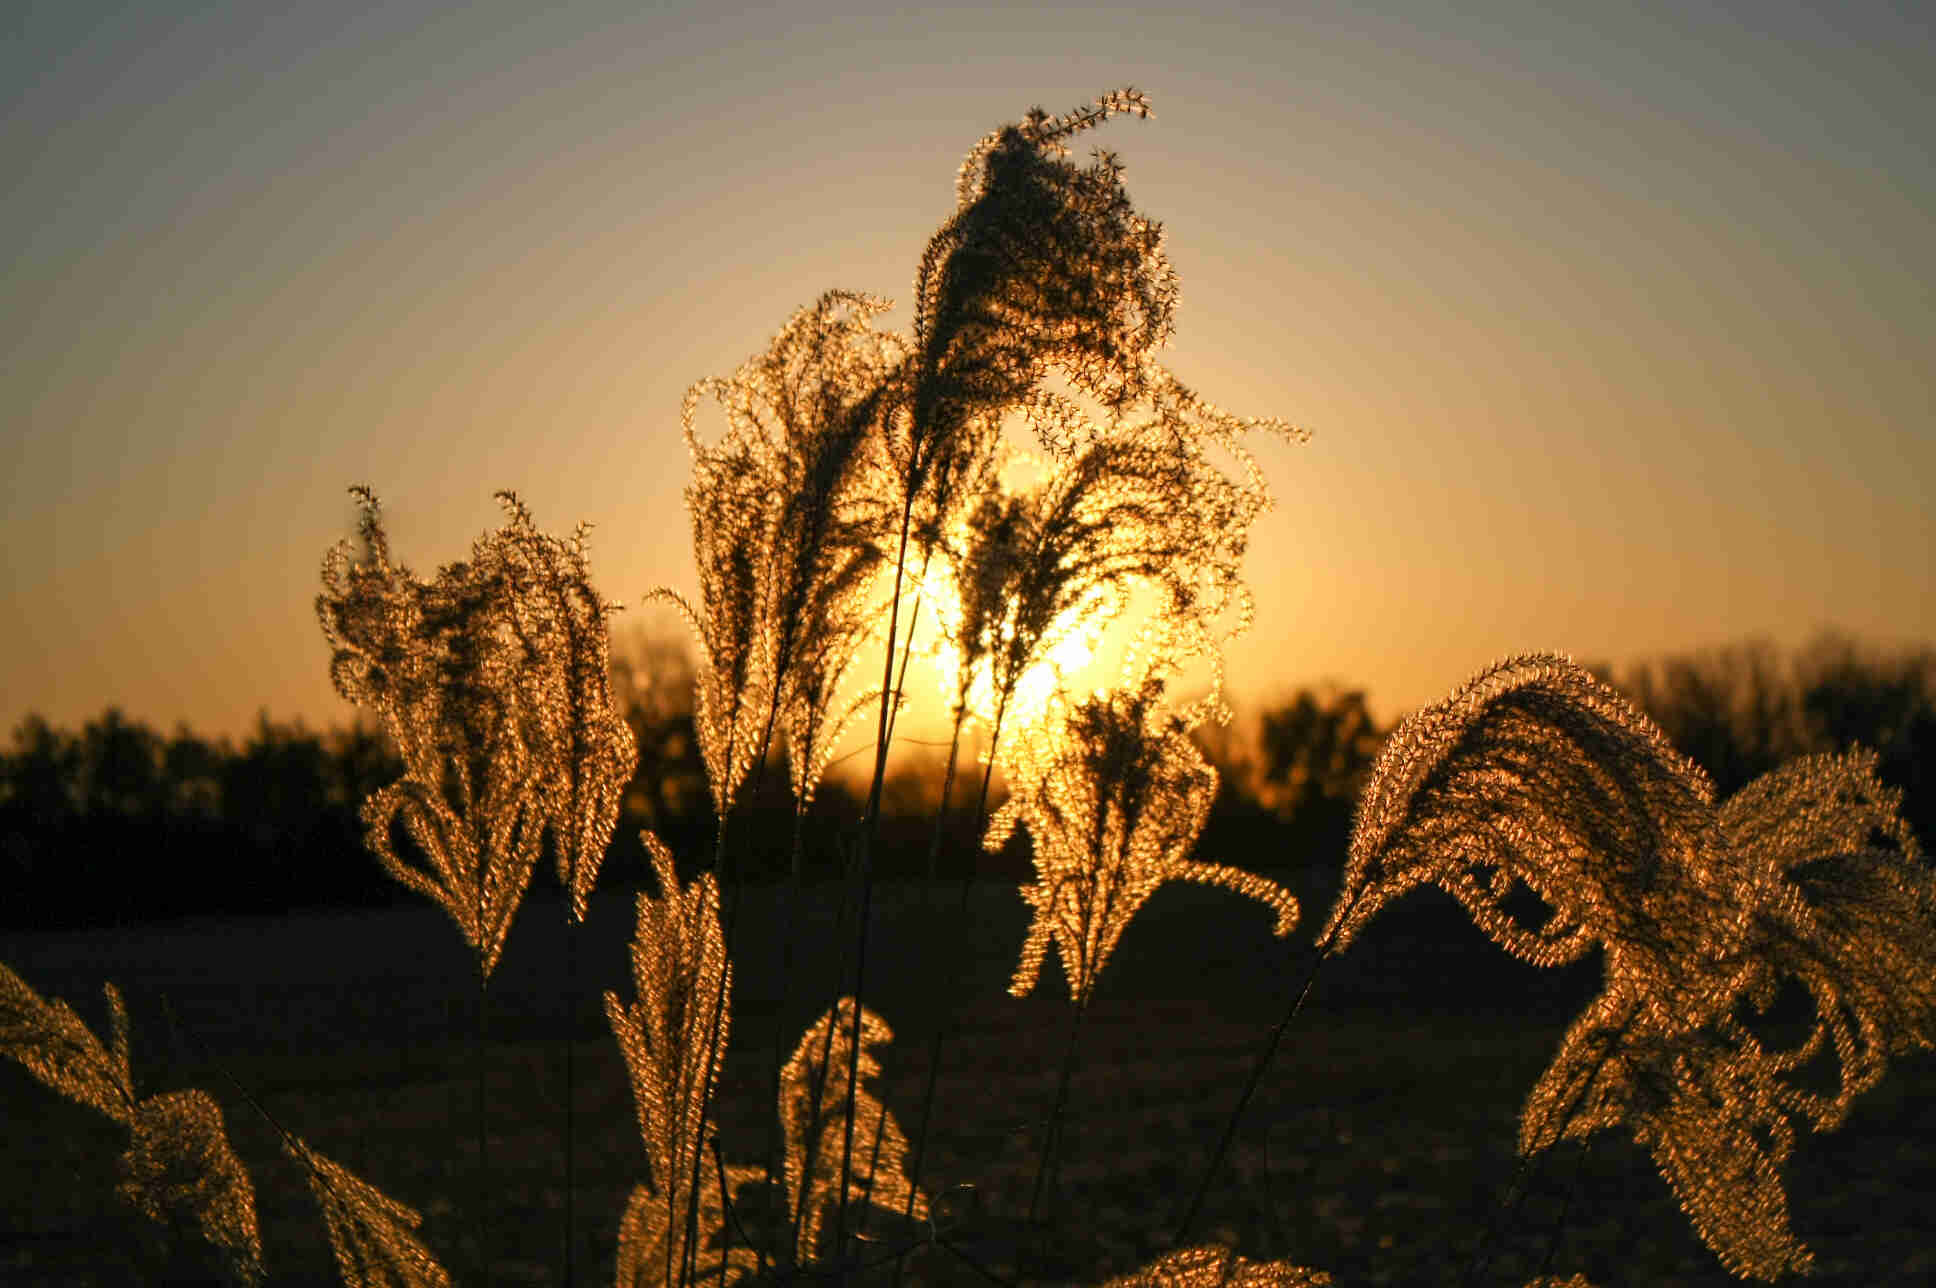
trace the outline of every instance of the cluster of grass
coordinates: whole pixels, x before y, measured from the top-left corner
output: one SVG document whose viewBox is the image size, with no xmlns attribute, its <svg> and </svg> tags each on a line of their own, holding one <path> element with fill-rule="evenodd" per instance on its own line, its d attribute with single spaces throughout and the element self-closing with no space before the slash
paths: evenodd
<svg viewBox="0 0 1936 1288">
<path fill-rule="evenodd" d="M 1936 886 L 1869 752 L 1802 756 L 1719 801 L 1708 777 L 1619 695 L 1567 659 L 1538 653 L 1502 662 L 1394 730 L 1365 785 L 1335 900 L 1308 950 L 1284 950 L 1304 913 L 1297 893 L 1251 869 L 1193 859 L 1218 781 L 1190 734 L 1222 718 L 1221 645 L 1251 619 L 1240 559 L 1269 494 L 1244 438 L 1298 430 L 1221 411 L 1159 365 L 1178 294 L 1158 227 L 1131 206 L 1113 155 L 1071 163 L 1069 140 L 1147 102 L 1124 90 L 1060 118 L 1037 111 L 981 140 L 916 274 L 912 332 L 878 330 L 883 301 L 842 291 L 823 295 L 732 376 L 696 385 L 685 405 L 697 593 L 664 592 L 698 640 L 694 724 L 719 825 L 708 853 L 677 855 L 648 835 L 651 884 L 600 938 L 594 894 L 638 749 L 612 698 L 606 601 L 592 585 L 585 532 L 553 538 L 506 492 L 507 522 L 426 581 L 394 558 L 370 490 L 359 538 L 326 556 L 318 608 L 338 692 L 383 722 L 403 769 L 363 803 L 365 840 L 388 874 L 441 909 L 462 942 L 440 1013 L 418 981 L 368 980 L 357 997 L 424 1017 L 387 1053 L 344 1046 L 349 1016 L 316 1017 L 298 1076 L 222 1041 L 250 1024 L 109 992 L 105 1027 L 0 971 L 0 1049 L 86 1114 L 92 1173 L 137 1219 L 128 1263 L 145 1276 L 296 1282 L 328 1256 L 349 1286 L 447 1284 L 606 1278 L 628 1285 L 825 1280 L 1314 1285 L 1345 1277 L 1584 1284 L 1579 1251 L 1626 1241 L 1606 1199 L 1641 1162 L 1706 1253 L 1732 1274 L 1770 1280 L 1814 1265 L 1789 1218 L 1789 1180 L 1809 1133 L 1842 1128 L 1898 1056 L 1929 1045 L 1936 1016 Z M 1451 894 L 1486 940 L 1560 980 L 1575 1018 L 1483 1048 L 1438 1018 L 1296 1017 L 1319 980 L 1352 982 L 1388 903 L 1422 885 Z M 952 735 L 924 884 L 890 892 L 876 878 L 883 785 L 915 662 L 939 668 Z M 851 730 L 872 728 L 872 782 L 835 874 L 808 870 L 805 834 L 822 775 Z M 772 775 L 795 807 L 790 879 L 763 892 L 749 886 L 735 810 Z M 946 852 L 1026 840 L 1033 874 L 1008 918 L 990 918 L 974 886 L 938 881 Z M 1395 1040 L 1473 1085 L 1504 1051 L 1535 1050 L 1523 1074 L 1454 1109 L 1431 1080 L 1375 1060 Z M 1150 929 L 1177 883 L 1242 896 L 1208 927 Z M 544 922 L 548 989 L 519 991 L 511 931 Z M 1077 695 L 1065 683 L 1117 628 L 1125 646 L 1115 681 Z M 1471 1159 L 1482 1188 L 1450 1207 L 1414 1178 Z M 1272 1066 L 1345 1079 L 1354 1095 L 1287 1100 Z M 1185 982 L 1170 1007 L 1110 993 L 1114 977 Z M 309 1143 L 332 1122 L 358 1124 L 353 1169 Z M 564 898 L 526 901 L 534 868 L 549 854 Z M 320 1216 L 306 1246 L 282 1216 L 304 1191 Z M 1211 984 L 1239 937 L 1255 946 L 1248 970 Z M 388 1133 L 366 1108 L 387 1082 L 401 1106 Z M 1408 1104 L 1366 1132 L 1352 1099 Z M 1411 1208 L 1433 1237 L 1400 1239 L 1387 1217 Z M 1516 1158 L 1509 1168 L 1471 1142 L 1475 1122 Z M 533 1059 L 525 1025 L 554 1041 L 557 1059 Z"/>
</svg>

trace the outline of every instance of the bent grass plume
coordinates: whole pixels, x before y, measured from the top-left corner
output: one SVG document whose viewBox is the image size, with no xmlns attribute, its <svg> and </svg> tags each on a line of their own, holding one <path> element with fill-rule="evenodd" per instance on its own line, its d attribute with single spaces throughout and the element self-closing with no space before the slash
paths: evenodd
<svg viewBox="0 0 1936 1288">
<path fill-rule="evenodd" d="M 0 964 L 0 1050 L 54 1090 L 129 1127 L 130 1143 L 118 1162 L 118 1193 L 134 1211 L 180 1238 L 192 1235 L 208 1246 L 229 1279 L 249 1286 L 262 1282 L 265 1273 L 252 1182 L 230 1144 L 219 1105 L 208 1093 L 190 1088 L 137 1098 L 129 1056 L 129 1022 L 121 996 L 112 983 L 103 984 L 110 1014 L 110 1042 L 104 1047 L 64 1002 L 43 1000 L 8 967 Z M 270 1118 L 271 1126 L 283 1135 L 285 1151 L 302 1166 L 311 1191 L 323 1213 L 338 1271 L 347 1288 L 449 1288 L 450 1277 L 411 1232 L 421 1222 L 418 1214 L 309 1148 Z"/>
<path fill-rule="evenodd" d="M 1854 1096 L 1876 1082 L 1888 1053 L 1931 1046 L 1936 1004 L 1936 888 L 1899 813 L 1900 796 L 1875 779 L 1871 752 L 1807 758 L 1772 772 L 1717 808 L 1707 776 L 1616 694 L 1562 655 L 1530 655 L 1498 664 L 1400 726 L 1377 758 L 1354 832 L 1344 887 L 1322 938 L 1345 947 L 1378 908 L 1413 885 L 1430 882 L 1455 895 L 1494 942 L 1535 965 L 1553 966 L 1602 949 L 1606 981 L 1526 1100 L 1518 1142 L 1522 1158 L 1624 1122 L 1646 1148 L 1700 1236 L 1733 1273 L 1763 1279 L 1808 1269 L 1811 1254 L 1790 1232 L 1782 1173 L 1799 1120 L 1820 1131 L 1840 1124 Z M 1809 991 L 1816 1015 L 1809 1037 L 1793 1048 L 1767 1046 L 1744 1017 L 1767 1011 L 1790 978 Z M 1811 1091 L 1796 1076 L 1831 1049 L 1840 1069 L 1834 1094 Z M 1530 927 L 1505 902 L 1520 886 L 1535 893 L 1551 913 Z"/>
<path fill-rule="evenodd" d="M 116 1191 L 135 1211 L 175 1236 L 190 1232 L 214 1249 L 231 1279 L 250 1286 L 262 1280 L 262 1257 L 251 1181 L 229 1144 L 218 1104 L 203 1092 L 191 1088 L 138 1099 L 130 1064 L 128 1016 L 119 991 L 110 983 L 103 985 L 110 1016 L 110 1042 L 105 1048 L 65 1002 L 44 1000 L 11 969 L 0 963 L 0 1050 L 57 1093 L 94 1109 L 128 1128 L 131 1141 L 117 1164 L 121 1177 Z"/>
</svg>

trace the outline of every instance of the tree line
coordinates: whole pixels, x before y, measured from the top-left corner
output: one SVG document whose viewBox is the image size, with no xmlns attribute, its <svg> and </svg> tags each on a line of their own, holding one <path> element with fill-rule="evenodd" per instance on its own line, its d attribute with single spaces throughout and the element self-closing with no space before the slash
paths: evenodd
<svg viewBox="0 0 1936 1288">
<path fill-rule="evenodd" d="M 183 725 L 166 735 L 111 708 L 73 732 L 29 715 L 0 756 L 0 876 L 9 892 L 0 923 L 17 928 L 127 923 L 205 913 L 272 913 L 299 907 L 379 905 L 403 895 L 365 851 L 359 803 L 402 771 L 395 753 L 375 726 L 359 723 L 320 732 L 263 717 L 241 741 L 204 738 Z M 1904 813 L 1927 850 L 1936 837 L 1936 650 L 1878 648 L 1826 634 L 1794 651 L 1755 641 L 1592 670 L 1636 701 L 1712 777 L 1722 797 L 1787 759 L 1861 743 L 1878 751 L 1880 777 L 1905 792 Z M 1223 784 L 1199 847 L 1205 854 L 1277 871 L 1316 895 L 1341 862 L 1358 793 L 1389 728 L 1373 720 L 1365 690 L 1329 684 L 1308 686 L 1201 738 Z M 680 642 L 635 635 L 613 650 L 614 689 L 641 753 L 607 863 L 611 880 L 630 885 L 649 867 L 638 833 L 652 827 L 681 853 L 703 853 L 715 823 L 692 722 L 692 662 Z M 938 784 L 925 765 L 903 768 L 886 793 L 887 876 L 925 873 Z M 781 773 L 769 773 L 769 790 L 751 792 L 733 826 L 749 840 L 751 878 L 785 877 L 792 827 Z M 842 827 L 859 813 L 851 791 L 836 776 L 822 790 L 804 877 L 819 880 L 840 870 Z M 1020 878 L 1028 871 L 1024 851 L 994 855 L 941 853 L 942 872 Z M 547 863 L 533 877 L 542 886 L 556 882 Z M 974 806 L 957 795 L 950 811 L 965 816 Z"/>
</svg>

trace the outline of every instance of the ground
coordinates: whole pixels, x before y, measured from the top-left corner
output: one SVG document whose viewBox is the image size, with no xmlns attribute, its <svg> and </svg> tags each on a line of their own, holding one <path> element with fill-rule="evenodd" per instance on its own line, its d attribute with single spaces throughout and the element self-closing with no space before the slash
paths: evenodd
<svg viewBox="0 0 1936 1288">
<path fill-rule="evenodd" d="M 869 944 L 869 1004 L 896 1029 L 879 1092 L 911 1136 L 916 1134 L 935 1022 L 948 1019 L 927 1183 L 955 1252 L 928 1246 L 908 1266 L 922 1283 L 1099 1282 L 1164 1252 L 1261 1046 L 1302 976 L 1317 908 L 1288 942 L 1271 940 L 1263 911 L 1221 891 L 1162 891 L 1126 935 L 1084 1026 L 1055 1183 L 1039 1236 L 1021 1231 L 1070 1012 L 1053 968 L 1026 1000 L 1004 993 L 1026 914 L 1012 888 L 985 886 L 956 915 L 953 892 L 884 889 Z M 465 1283 L 475 1255 L 473 980 L 456 930 L 428 904 L 383 911 L 204 921 L 0 940 L 0 959 L 105 1032 L 100 981 L 113 978 L 129 999 L 141 1091 L 200 1085 L 222 1102 L 236 1149 L 254 1174 L 266 1262 L 277 1286 L 334 1283 L 319 1218 L 272 1128 L 227 1079 L 232 1074 L 277 1121 L 427 1217 L 423 1237 Z M 1231 1157 L 1190 1237 L 1332 1271 L 1340 1284 L 1456 1283 L 1507 1182 L 1519 1104 L 1596 978 L 1593 964 L 1545 974 L 1508 961 L 1474 935 L 1455 908 L 1425 901 L 1324 968 L 1240 1126 Z M 575 949 L 576 1003 L 569 1007 L 562 907 L 539 899 L 524 908 L 490 992 L 485 1054 L 495 1284 L 564 1283 L 566 1048 L 575 1080 L 574 1259 L 579 1283 L 609 1283 L 617 1218 L 643 1164 L 627 1080 L 598 1003 L 607 986 L 629 997 L 630 894 L 601 893 Z M 1936 1189 L 1936 1059 L 1904 1059 L 1837 1134 L 1804 1139 L 1789 1169 L 1794 1228 L 1818 1255 L 1817 1284 L 1923 1284 L 1936 1272 L 1922 1199 Z M 131 1283 L 144 1253 L 112 1191 L 123 1129 L 58 1098 L 9 1063 L 0 1068 L 0 1283 Z M 1572 1194 L 1550 1269 L 1610 1285 L 1733 1283 L 1692 1232 L 1643 1152 L 1611 1133 L 1585 1152 L 1568 1147 L 1533 1174 L 1531 1195 L 1501 1236 L 1487 1282 L 1520 1285 L 1540 1268 L 1564 1194 Z M 837 958 L 804 944 L 838 941 L 828 896 L 802 899 L 789 929 L 777 891 L 751 892 L 735 915 L 736 999 L 720 1119 L 724 1157 L 750 1163 L 767 1149 L 775 1041 L 789 1049 L 833 988 Z"/>
</svg>

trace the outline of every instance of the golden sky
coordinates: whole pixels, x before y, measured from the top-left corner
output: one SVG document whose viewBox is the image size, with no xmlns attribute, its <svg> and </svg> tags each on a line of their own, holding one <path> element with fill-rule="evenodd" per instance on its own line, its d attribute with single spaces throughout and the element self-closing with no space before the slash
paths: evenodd
<svg viewBox="0 0 1936 1288">
<path fill-rule="evenodd" d="M 592 567 L 605 594 L 634 605 L 656 584 L 692 589 L 677 409 L 687 384 L 733 370 L 798 308 L 834 286 L 905 298 L 925 239 L 952 210 L 955 167 L 979 136 L 1036 104 L 1060 113 L 1124 84 L 1149 92 L 1157 114 L 1084 137 L 1121 154 L 1138 208 L 1164 221 L 1183 290 L 1169 364 L 1222 406 L 1309 426 L 1308 444 L 1259 447 L 1278 504 L 1252 541 L 1257 624 L 1228 654 L 1232 690 L 1253 702 L 1325 676 L 1369 687 L 1381 716 L 1436 698 L 1497 657 L 1542 648 L 1613 661 L 1757 635 L 1792 644 L 1828 625 L 1891 643 L 1936 640 L 1936 161 L 1936 52 L 1926 26 L 1886 6 L 1540 6 L 1089 5 L 535 5 L 34 5 L 0 48 L 7 254 L 0 345 L 7 567 L 0 595 L 6 728 L 32 710 L 74 726 L 112 704 L 154 724 L 237 734 L 261 711 L 322 726 L 345 720 L 312 608 L 323 550 L 353 527 L 352 482 L 384 497 L 394 549 L 425 576 L 500 521 L 492 490 L 515 487 L 547 530 L 593 521 Z"/>
</svg>

